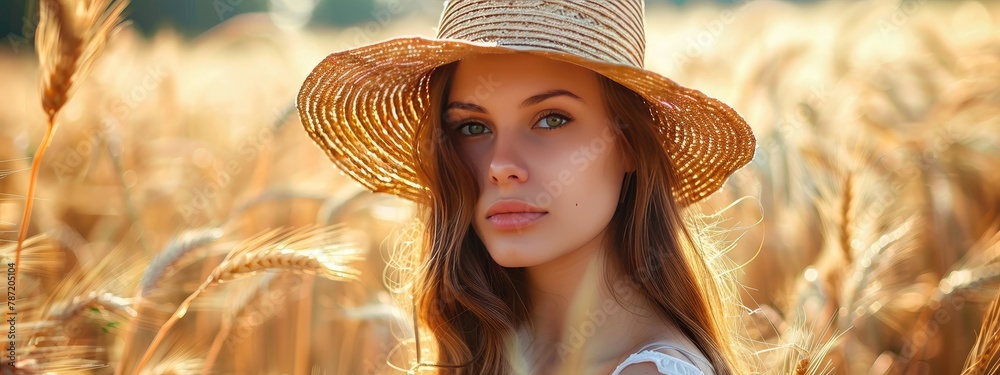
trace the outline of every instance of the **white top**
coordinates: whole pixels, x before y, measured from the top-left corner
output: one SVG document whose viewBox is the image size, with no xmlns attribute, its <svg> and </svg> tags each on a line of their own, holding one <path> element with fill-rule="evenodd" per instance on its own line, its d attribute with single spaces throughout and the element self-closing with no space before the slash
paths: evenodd
<svg viewBox="0 0 1000 375">
<path fill-rule="evenodd" d="M 699 355 L 678 347 L 671 345 L 659 343 L 654 343 L 645 346 L 637 352 L 630 355 L 625 361 L 618 365 L 611 375 L 619 375 L 624 368 L 630 365 L 645 362 L 650 362 L 656 365 L 659 373 L 665 375 L 704 375 L 704 373 L 697 367 L 690 363 L 675 357 L 656 351 L 662 349 L 669 349 L 678 351 L 689 360 L 693 361 L 697 359 L 705 362 L 711 364 Z"/>
</svg>

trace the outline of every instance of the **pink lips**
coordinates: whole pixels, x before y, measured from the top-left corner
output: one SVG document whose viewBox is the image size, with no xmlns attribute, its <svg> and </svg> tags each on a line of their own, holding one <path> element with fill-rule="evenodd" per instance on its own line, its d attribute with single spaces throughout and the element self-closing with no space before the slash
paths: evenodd
<svg viewBox="0 0 1000 375">
<path fill-rule="evenodd" d="M 495 203 L 489 207 L 486 214 L 487 220 L 493 227 L 499 230 L 511 230 L 522 229 L 535 223 L 545 216 L 547 212 L 535 206 L 526 203 L 522 201 L 512 200 L 502 200 Z"/>
<path fill-rule="evenodd" d="M 533 213 L 509 213 L 499 214 L 492 216 L 487 219 L 497 230 L 510 230 L 521 229 L 535 223 L 548 213 L 543 213 L 535 212 Z"/>
</svg>

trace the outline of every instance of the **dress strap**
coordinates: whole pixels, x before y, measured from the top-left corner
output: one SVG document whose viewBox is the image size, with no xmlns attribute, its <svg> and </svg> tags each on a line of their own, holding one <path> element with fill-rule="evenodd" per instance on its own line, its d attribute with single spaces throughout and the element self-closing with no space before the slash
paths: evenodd
<svg viewBox="0 0 1000 375">
<path fill-rule="evenodd" d="M 635 353 L 629 356 L 626 360 L 619 364 L 611 375 L 619 375 L 622 370 L 629 365 L 646 362 L 650 362 L 656 365 L 659 373 L 670 375 L 705 375 L 702 371 L 693 364 L 695 359 L 708 363 L 710 368 L 712 364 L 699 355 L 687 350 L 669 344 L 661 343 L 653 343 L 645 346 Z M 681 353 L 690 363 L 677 358 L 655 350 L 666 349 L 675 350 Z"/>
<path fill-rule="evenodd" d="M 705 358 L 700 354 L 696 353 L 680 347 L 662 342 L 654 342 L 643 347 L 638 351 L 651 350 L 668 349 L 677 351 L 681 353 L 686 358 L 691 362 L 700 361 L 706 364 L 710 367 L 712 367 L 712 363 Z"/>
</svg>

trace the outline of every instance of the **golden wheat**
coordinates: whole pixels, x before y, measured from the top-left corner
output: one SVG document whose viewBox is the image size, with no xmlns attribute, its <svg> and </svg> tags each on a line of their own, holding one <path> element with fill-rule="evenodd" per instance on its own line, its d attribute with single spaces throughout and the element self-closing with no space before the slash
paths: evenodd
<svg viewBox="0 0 1000 375">
<path fill-rule="evenodd" d="M 210 374 L 223 344 L 236 324 L 241 324 L 243 329 L 252 329 L 251 323 L 247 323 L 247 318 L 258 313 L 265 306 L 275 309 L 275 305 L 281 303 L 271 300 L 270 292 L 281 287 L 280 274 L 266 274 L 246 293 L 237 297 L 234 302 L 228 304 L 230 311 L 226 313 L 220 326 L 205 357 L 202 369 L 202 374 Z M 280 278 L 276 283 L 275 278 Z M 254 322 L 259 325 L 262 322 Z"/>
<path fill-rule="evenodd" d="M 0 246 L 5 260 L 18 258 L 18 360 L 15 371 L 43 372 L 133 372 L 144 350 L 154 351 L 142 371 L 177 369 L 231 373 L 287 373 L 315 367 L 331 373 L 395 373 L 392 367 L 413 358 L 410 328 L 389 295 L 406 289 L 381 279 L 420 268 L 391 253 L 409 242 L 392 229 L 413 214 L 406 203 L 367 193 L 333 168 L 288 115 L 292 98 L 307 73 L 331 48 L 400 34 L 425 32 L 432 18 L 395 19 L 376 34 L 358 34 L 363 28 L 292 33 L 280 31 L 264 17 L 238 15 L 194 41 L 164 30 L 147 39 L 128 27 L 89 60 L 85 40 L 68 35 L 82 25 L 110 25 L 124 2 L 80 2 L 95 18 L 81 17 L 70 1 L 44 1 L 39 65 L 0 53 L 0 70 L 11 72 L 0 85 L 9 92 L 39 92 L 44 98 L 13 96 L 0 115 L 0 139 L 0 234 L 26 231 L 20 252 L 13 244 Z M 1000 8 L 994 2 L 822 2 L 805 5 L 764 0 L 735 5 L 724 18 L 721 7 L 648 7 L 647 66 L 730 103 L 752 124 L 760 146 L 754 161 L 706 203 L 705 211 L 725 219 L 711 235 L 734 244 L 727 253 L 738 265 L 748 315 L 742 317 L 767 374 L 838 374 L 996 371 L 996 366 L 972 358 L 994 340 L 988 327 L 976 332 L 957 322 L 991 322 L 981 309 L 998 291 L 1000 184 L 998 143 Z M 310 251 L 329 245 L 331 234 L 320 230 L 312 243 L 289 246 L 304 253 L 282 253 L 276 246 L 289 231 L 267 229 L 315 224 L 345 223 L 369 256 L 353 265 L 360 282 L 328 282 L 323 278 L 346 273 Z M 269 313 L 266 325 L 240 318 L 264 307 L 266 292 L 283 293 L 279 314 Z M 39 142 L 31 125 L 48 121 L 51 130 Z M 184 240 L 190 227 L 205 234 L 206 242 Z M 35 214 L 18 216 L 25 195 Z M 274 281 L 296 272 L 310 276 L 283 282 Z M 165 337 L 156 349 L 150 344 L 157 333 Z M 264 341 L 291 343 L 265 349 Z M 269 282 L 249 277 L 266 271 Z M 173 347 L 171 337 L 191 338 Z M 197 292 L 210 277 L 212 287 Z"/>
<path fill-rule="evenodd" d="M 343 231 L 341 226 L 322 228 L 302 228 L 291 230 L 271 230 L 248 240 L 231 252 L 226 258 L 195 291 L 182 302 L 174 313 L 160 329 L 136 366 L 136 372 L 141 371 L 171 328 L 186 314 L 194 299 L 198 297 L 210 286 L 228 282 L 250 276 L 263 271 L 278 270 L 321 276 L 333 280 L 353 279 L 357 276 L 356 271 L 347 264 L 358 260 L 358 250 L 351 245 L 334 242 Z"/>
<path fill-rule="evenodd" d="M 1000 372 L 1000 293 L 998 293 L 989 306 L 988 306 L 978 338 L 966 361 L 965 368 L 961 375 L 976 375 L 995 374 Z"/>
<path fill-rule="evenodd" d="M 148 297 L 158 286 L 160 280 L 164 275 L 169 274 L 184 265 L 182 261 L 185 257 L 189 256 L 190 252 L 200 247 L 218 240 L 222 237 L 224 231 L 220 228 L 202 228 L 196 230 L 186 231 L 171 240 L 165 248 L 159 252 L 150 262 L 140 283 L 139 297 Z"/>
<path fill-rule="evenodd" d="M 35 186 L 42 158 L 56 131 L 56 116 L 77 87 L 75 82 L 84 78 L 110 37 L 119 27 L 122 13 L 128 4 L 128 0 L 115 0 L 114 4 L 103 0 L 83 0 L 77 1 L 45 0 L 41 2 L 40 20 L 36 38 L 36 46 L 41 74 L 42 98 L 42 106 L 48 117 L 48 125 L 43 139 L 33 157 L 32 165 L 15 255 L 15 264 L 20 263 L 22 244 L 27 234 L 35 193 Z M 15 268 L 14 275 L 15 280 L 18 272 Z"/>
</svg>

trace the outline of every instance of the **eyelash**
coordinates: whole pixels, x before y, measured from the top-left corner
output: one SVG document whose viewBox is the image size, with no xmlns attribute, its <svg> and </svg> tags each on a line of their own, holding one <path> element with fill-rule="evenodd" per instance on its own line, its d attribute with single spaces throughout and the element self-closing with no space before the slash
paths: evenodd
<svg viewBox="0 0 1000 375">
<path fill-rule="evenodd" d="M 564 112 L 556 110 L 547 110 L 542 112 L 533 123 L 536 123 L 548 117 L 555 115 L 565 120 L 563 124 L 555 127 L 539 127 L 539 129 L 550 131 L 564 127 L 573 121 L 573 118 Z M 486 127 L 486 125 L 479 121 L 475 120 L 466 120 L 459 123 L 452 128 L 455 131 L 461 133 L 461 129 L 469 125 L 478 124 Z M 474 136 L 481 135 L 483 134 L 474 134 L 466 136 Z"/>
</svg>

